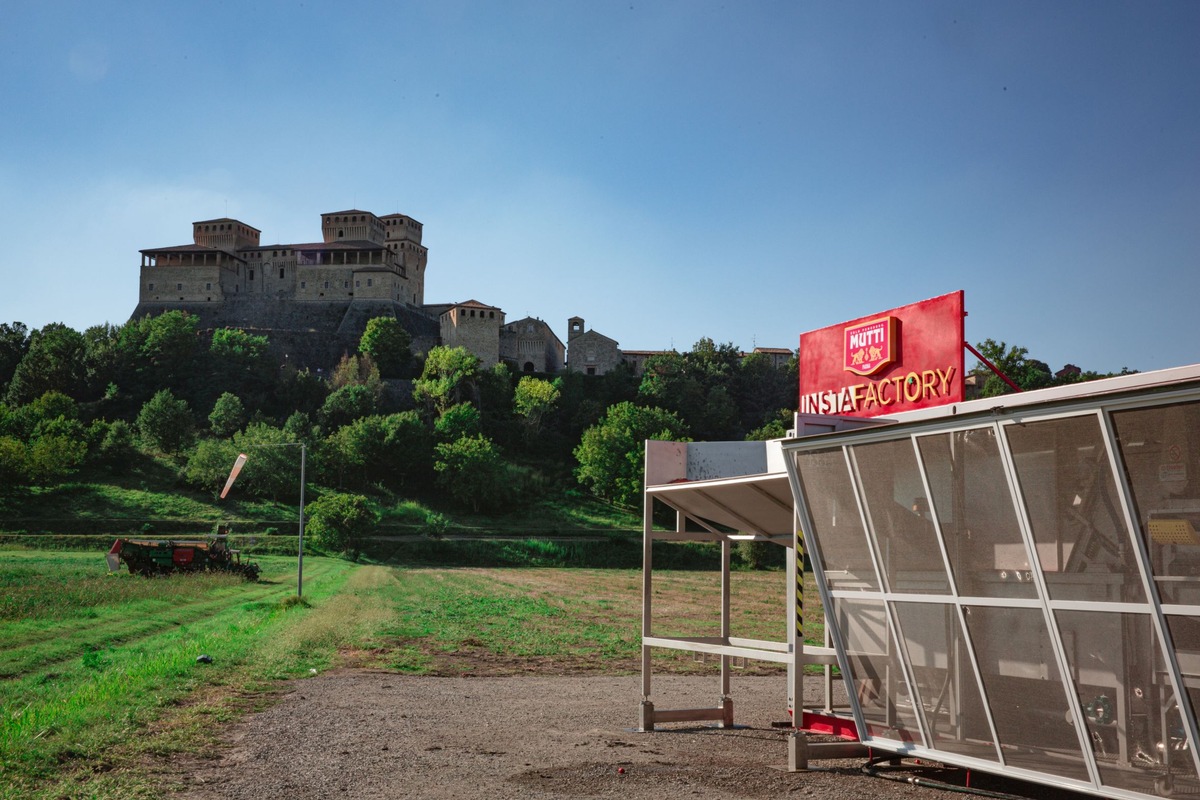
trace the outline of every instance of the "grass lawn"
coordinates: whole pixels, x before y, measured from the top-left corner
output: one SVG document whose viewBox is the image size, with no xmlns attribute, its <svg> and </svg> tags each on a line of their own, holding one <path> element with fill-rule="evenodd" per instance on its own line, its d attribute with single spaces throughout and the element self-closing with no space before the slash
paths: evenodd
<svg viewBox="0 0 1200 800">
<path fill-rule="evenodd" d="M 163 784 L 153 775 L 151 755 L 211 750 L 219 723 L 266 703 L 279 681 L 340 665 L 374 666 L 419 674 L 628 673 L 640 668 L 641 574 L 638 570 L 536 569 L 400 569 L 320 558 L 306 558 L 304 603 L 295 598 L 295 559 L 262 556 L 263 581 L 255 584 L 221 573 L 148 578 L 106 573 L 102 553 L 0 550 L 0 798 L 119 798 L 159 796 Z M 720 603 L 717 573 L 661 571 L 655 573 L 655 634 L 716 634 Z M 733 635 L 776 640 L 786 637 L 783 572 L 734 573 Z M 656 670 L 692 672 L 716 669 L 683 653 L 656 650 Z M 810 641 L 820 642 L 821 626 L 816 620 L 806 630 Z M 781 667 L 750 665 L 764 672 Z"/>
</svg>

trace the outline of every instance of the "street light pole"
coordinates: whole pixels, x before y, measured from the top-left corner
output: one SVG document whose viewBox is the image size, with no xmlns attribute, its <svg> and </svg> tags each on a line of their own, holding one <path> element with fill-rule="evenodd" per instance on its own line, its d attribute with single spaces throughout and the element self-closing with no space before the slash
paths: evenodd
<svg viewBox="0 0 1200 800">
<path fill-rule="evenodd" d="M 298 549 L 297 597 L 302 597 L 303 573 L 304 529 L 304 505 L 305 493 L 306 447 L 304 443 L 300 443 L 301 451 L 300 490 Z"/>
<path fill-rule="evenodd" d="M 305 523 L 304 516 L 306 473 L 306 445 L 302 442 L 279 443 L 251 445 L 246 449 L 266 447 L 278 447 L 299 446 L 301 450 L 300 481 L 299 512 L 298 548 L 297 597 L 302 597 L 303 581 L 303 556 Z M 242 452 L 237 458 L 220 497 L 224 499 L 248 458 L 246 454 Z"/>
</svg>

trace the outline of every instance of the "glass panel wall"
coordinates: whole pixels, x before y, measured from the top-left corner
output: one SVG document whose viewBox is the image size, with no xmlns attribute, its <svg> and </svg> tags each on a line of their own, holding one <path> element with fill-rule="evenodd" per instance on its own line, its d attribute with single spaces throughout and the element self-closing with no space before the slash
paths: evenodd
<svg viewBox="0 0 1200 800">
<path fill-rule="evenodd" d="M 1166 677 L 1168 672 L 1162 666 L 1161 658 L 1155 661 L 1159 666 L 1155 671 L 1156 684 L 1152 696 L 1154 701 L 1147 712 L 1160 718 L 1156 747 L 1162 769 L 1161 780 L 1155 785 L 1161 789 L 1171 790 L 1179 777 L 1195 778 L 1194 748 L 1190 746 L 1184 713 Z M 1184 704 L 1194 719 L 1200 709 L 1200 616 L 1186 615 L 1168 615 L 1166 619 L 1173 644 L 1184 692 Z"/>
<path fill-rule="evenodd" d="M 1200 448 L 1200 403 L 1187 403 L 1116 412 L 1112 415 L 1120 452 L 1134 497 L 1138 522 L 1149 553 L 1154 582 L 1163 604 L 1200 605 Z"/>
<path fill-rule="evenodd" d="M 1107 448 L 1104 443 L 1099 417 L 1093 414 L 1036 422 L 1007 425 L 1002 428 L 1011 450 L 1020 487 L 1050 597 L 1059 600 L 1087 600 L 1140 603 L 1146 599 L 1132 539 L 1124 521 Z"/>
<path fill-rule="evenodd" d="M 1060 671 L 1055 658 L 1042 611 L 1038 609 L 978 606 L 964 608 L 967 627 L 974 647 L 987 700 L 1001 745 L 1005 763 L 1013 766 L 1090 782 Z"/>
<path fill-rule="evenodd" d="M 866 506 L 868 519 L 889 591 L 940 594 L 950 593 L 950 584 L 932 520 L 929 501 L 925 491 L 912 442 L 906 439 L 855 446 L 851 450 Z"/>
<path fill-rule="evenodd" d="M 818 551 L 830 589 L 864 589 L 877 590 L 879 586 L 868 545 L 844 452 L 841 448 L 799 454 L 797 461 L 818 543 Z"/>
<path fill-rule="evenodd" d="M 933 495 L 933 506 L 945 540 L 945 544 L 959 596 L 1036 598 L 1028 553 L 1024 544 L 1000 455 L 995 428 L 988 426 L 921 437 L 917 439 Z"/>
<path fill-rule="evenodd" d="M 1055 614 L 1074 686 L 1087 727 L 1088 737 L 1103 785 L 1150 794 L 1162 794 L 1166 786 L 1165 778 L 1170 770 L 1173 776 L 1194 773 L 1173 691 L 1162 662 L 1161 651 L 1150 615 L 1083 611 L 1061 611 Z"/>
<path fill-rule="evenodd" d="M 865 599 L 836 599 L 835 605 L 838 628 L 843 634 L 851 675 L 848 685 L 854 691 L 865 718 L 870 736 L 901 742 L 923 743 L 914 711 L 913 698 L 903 671 L 903 665 L 892 637 L 883 602 Z"/>
<path fill-rule="evenodd" d="M 925 726 L 935 749 L 992 761 L 998 760 L 995 739 L 990 728 L 984 704 L 955 605 L 901 602 L 895 604 L 900 634 L 915 679 Z"/>
</svg>

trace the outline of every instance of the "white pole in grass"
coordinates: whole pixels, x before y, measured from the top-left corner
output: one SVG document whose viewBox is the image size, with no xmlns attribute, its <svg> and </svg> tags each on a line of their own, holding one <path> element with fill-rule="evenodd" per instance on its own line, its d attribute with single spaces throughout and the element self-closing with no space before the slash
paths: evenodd
<svg viewBox="0 0 1200 800">
<path fill-rule="evenodd" d="M 286 443 L 250 445 L 249 448 L 264 447 L 277 447 L 299 446 L 301 451 L 298 542 L 297 597 L 302 597 L 303 579 L 304 515 L 306 472 L 306 445 L 302 443 L 291 442 Z M 244 453 L 240 453 L 237 458 L 219 498 L 224 499 L 249 457 Z"/>
<path fill-rule="evenodd" d="M 300 496 L 299 503 L 298 550 L 297 598 L 302 597 L 303 571 L 304 527 L 305 474 L 306 466 L 306 446 L 301 442 Z"/>
</svg>

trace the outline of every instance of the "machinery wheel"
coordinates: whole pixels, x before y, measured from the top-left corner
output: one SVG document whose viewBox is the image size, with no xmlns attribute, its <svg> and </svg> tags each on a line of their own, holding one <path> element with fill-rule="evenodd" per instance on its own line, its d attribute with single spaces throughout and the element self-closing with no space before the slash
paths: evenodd
<svg viewBox="0 0 1200 800">
<path fill-rule="evenodd" d="M 1163 797 L 1170 797 L 1173 793 L 1173 780 L 1172 775 L 1168 774 L 1156 778 L 1154 782 L 1154 789 L 1156 793 Z"/>
</svg>

